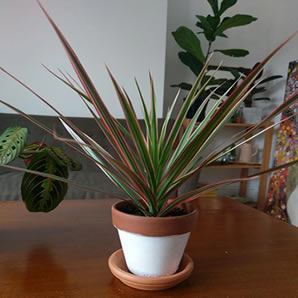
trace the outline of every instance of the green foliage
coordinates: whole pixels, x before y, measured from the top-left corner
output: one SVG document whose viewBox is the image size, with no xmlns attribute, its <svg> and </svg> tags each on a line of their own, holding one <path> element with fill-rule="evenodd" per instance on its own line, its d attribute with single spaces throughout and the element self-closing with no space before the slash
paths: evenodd
<svg viewBox="0 0 298 298">
<path fill-rule="evenodd" d="M 82 165 L 77 161 L 76 160 L 71 158 L 65 154 L 61 148 L 57 147 L 47 147 L 47 150 L 50 156 L 54 159 L 56 163 L 62 166 L 66 167 L 72 171 L 78 171 L 82 169 Z"/>
<path fill-rule="evenodd" d="M 187 52 L 179 52 L 178 55 L 181 61 L 190 68 L 195 75 L 198 76 L 202 69 L 204 64 L 197 59 L 191 54 Z M 182 89 L 184 89 L 183 87 Z M 188 88 L 187 90 L 189 90 Z"/>
<path fill-rule="evenodd" d="M 22 198 L 25 203 L 28 210 L 32 212 L 48 212 L 56 208 L 63 199 L 67 192 L 68 184 L 51 178 L 47 178 L 29 173 L 25 173 L 22 180 L 21 189 Z M 64 178 L 68 178 L 68 172 L 67 167 L 60 164 L 56 162 L 56 161 L 46 149 L 44 151 L 36 153 L 33 158 L 28 167 L 28 169 L 59 176 Z"/>
<path fill-rule="evenodd" d="M 181 26 L 183 27 L 179 27 L 173 34 L 174 38 L 181 48 L 185 50 L 198 60 L 203 64 L 205 62 L 205 58 L 202 51 L 200 41 L 197 37 L 191 30 L 186 27 Z"/>
<path fill-rule="evenodd" d="M 216 37 L 216 36 L 220 36 L 223 32 L 231 28 L 240 26 L 244 26 L 249 24 L 257 20 L 258 19 L 253 17 L 249 15 L 247 15 L 237 14 L 232 17 L 228 17 L 224 18 L 220 24 L 216 29 L 214 33 L 214 41 Z"/>
<path fill-rule="evenodd" d="M 223 50 L 217 49 L 213 51 L 218 52 L 219 52 L 225 55 L 233 57 L 243 57 L 249 54 L 250 53 L 246 50 L 240 49 L 231 49 Z"/>
<path fill-rule="evenodd" d="M 44 143 L 36 142 L 25 147 L 28 133 L 28 129 L 17 126 L 13 126 L 6 129 L 0 137 L 0 166 L 7 165 L 19 157 L 23 158 L 27 167 L 25 170 L 36 171 L 43 173 L 49 174 L 49 177 L 44 177 L 34 174 L 26 172 L 22 178 L 21 192 L 22 198 L 25 203 L 28 210 L 34 212 L 48 212 L 57 207 L 60 202 L 64 199 L 67 191 L 67 183 L 55 179 L 54 176 L 68 178 L 68 169 L 74 171 L 80 170 L 82 167 L 80 163 L 66 155 L 61 148 L 48 146 Z"/>
<path fill-rule="evenodd" d="M 222 37 L 227 38 L 226 31 L 232 28 L 247 25 L 257 20 L 255 17 L 243 14 L 237 14 L 233 16 L 224 16 L 225 12 L 236 4 L 238 0 L 222 0 L 219 4 L 218 0 L 207 0 L 212 10 L 213 15 L 208 14 L 207 16 L 199 15 L 196 16 L 198 20 L 196 26 L 202 30 L 197 35 L 203 34 L 206 40 L 208 48 L 204 54 L 201 47 L 203 40 L 198 38 L 198 37 L 193 31 L 186 27 L 180 27 L 174 32 L 172 34 L 177 44 L 186 52 L 179 52 L 178 56 L 181 62 L 185 65 L 197 76 L 202 69 L 204 62 L 212 51 L 220 53 L 227 56 L 236 57 L 244 57 L 250 53 L 245 49 L 213 49 L 213 44 L 218 37 Z M 236 82 L 240 76 L 244 78 L 243 71 L 249 70 L 247 68 L 239 67 L 231 69 L 228 67 L 221 67 L 219 70 L 226 80 L 226 72 L 230 72 L 235 77 L 232 83 Z M 231 84 L 226 84 L 217 89 L 215 88 L 221 84 L 221 82 L 217 85 L 212 84 L 214 88 L 208 88 L 211 84 L 206 88 L 207 95 L 211 92 L 216 89 L 215 94 L 211 97 L 216 98 L 224 93 L 230 88 Z M 189 90 L 189 83 L 183 83 L 172 85 L 173 86 L 178 86 L 185 90 Z M 232 92 L 233 89 L 229 91 Z"/>
<path fill-rule="evenodd" d="M 22 152 L 27 140 L 28 131 L 27 128 L 22 128 L 18 126 L 14 127 L 10 127 L 6 129 L 0 137 L 0 164 L 4 165 L 9 163 L 16 159 L 20 154 Z"/>
<path fill-rule="evenodd" d="M 237 0 L 223 0 L 220 7 L 219 14 L 221 15 L 228 9 L 236 4 Z M 216 1 L 218 0 L 214 0 Z"/>
<path fill-rule="evenodd" d="M 178 87 L 185 90 L 189 90 L 187 91 L 191 90 L 192 85 L 187 83 L 182 83 L 175 85 L 170 85 L 173 87 Z"/>
<path fill-rule="evenodd" d="M 256 94 L 266 92 L 266 90 L 267 90 L 265 86 L 263 86 L 265 83 L 276 80 L 283 77 L 280 75 L 274 75 L 267 77 L 267 78 L 260 81 L 259 81 L 261 78 L 263 74 L 263 69 L 256 78 L 252 84 L 253 85 L 257 83 L 258 81 L 258 87 L 253 88 L 253 90 L 252 90 L 244 101 L 245 106 L 248 107 L 252 107 L 253 100 L 257 101 L 264 100 L 270 101 L 270 98 L 268 97 L 257 97 L 255 96 Z M 250 71 L 251 71 L 259 65 L 259 63 L 256 63 L 252 69 L 250 69 L 246 72 L 244 74 L 248 75 Z"/>
<path fill-rule="evenodd" d="M 207 103 L 211 96 L 215 95 L 215 90 L 206 95 L 205 89 L 208 85 L 218 83 L 214 77 L 205 75 L 211 60 L 207 59 L 190 90 L 173 124 L 169 127 L 169 121 L 178 99 L 178 94 L 164 119 L 160 133 L 157 126 L 156 99 L 153 81 L 149 75 L 151 95 L 150 99 L 151 107 L 147 107 L 144 98 L 137 82 L 137 87 L 144 112 L 144 117 L 146 129 L 142 130 L 131 101 L 128 95 L 119 85 L 109 70 L 108 71 L 126 120 L 127 128 L 125 128 L 112 116 L 80 61 L 62 33 L 41 5 L 40 5 L 60 40 L 81 83 L 80 87 L 76 88 L 68 76 L 60 77 L 55 74 L 60 80 L 75 91 L 85 103 L 99 128 L 106 136 L 112 147 L 112 153 L 108 152 L 100 145 L 74 125 L 56 109 L 62 123 L 73 139 L 62 139 L 67 145 L 72 146 L 76 142 L 75 149 L 90 159 L 129 197 L 131 202 L 146 216 L 162 217 L 181 204 L 196 199 L 205 193 L 224 184 L 251 179 L 282 167 L 277 167 L 245 178 L 231 179 L 214 183 L 179 196 L 173 200 L 169 200 L 170 196 L 184 183 L 203 168 L 253 138 L 262 126 L 297 101 L 298 93 L 289 98 L 263 120 L 232 140 L 230 144 L 216 148 L 212 153 L 206 150 L 225 124 L 231 117 L 249 94 L 251 85 L 271 58 L 289 39 L 293 38 L 295 34 L 271 53 L 247 75 L 245 79 L 230 93 L 233 86 L 228 88 L 210 110 L 203 121 L 197 126 L 196 118 Z M 24 170 L 28 174 L 24 180 L 22 190 L 25 196 L 25 202 L 31 210 L 50 210 L 59 204 L 60 200 L 55 197 L 57 193 L 65 194 L 66 188 L 64 182 L 70 182 L 65 179 L 67 169 L 65 160 L 57 150 L 44 148 L 41 152 L 36 153 L 29 165 L 32 169 Z M 181 136 L 180 135 L 187 112 L 199 96 L 203 96 L 203 102 Z M 216 14 L 225 10 L 236 1 L 223 1 L 219 8 L 217 0 L 208 0 Z M 41 123 L 1 100 L 0 102 L 25 116 L 48 132 L 56 135 L 53 131 Z M 191 50 L 193 58 L 199 54 L 198 43 L 194 46 L 189 45 L 192 34 L 188 34 L 188 40 L 181 43 L 183 47 Z M 31 181 L 38 181 L 37 185 L 33 189 Z M 298 162 L 296 161 L 281 166 L 291 166 Z M 53 179 L 63 183 L 56 185 Z M 46 100 L 42 99 L 49 106 L 54 109 Z M 40 178 L 37 174 L 46 178 Z"/>
<path fill-rule="evenodd" d="M 217 15 L 219 10 L 218 7 L 218 1 L 216 0 L 208 0 L 208 2 L 210 5 L 212 9 L 214 14 Z"/>
</svg>

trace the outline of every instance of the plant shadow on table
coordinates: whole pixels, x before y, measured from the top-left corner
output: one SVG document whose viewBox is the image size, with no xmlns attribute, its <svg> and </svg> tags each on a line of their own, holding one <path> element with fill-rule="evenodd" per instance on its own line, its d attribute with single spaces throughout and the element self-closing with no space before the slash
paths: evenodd
<svg viewBox="0 0 298 298">
<path fill-rule="evenodd" d="M 49 286 L 49 282 L 48 278 L 49 272 L 51 277 L 51 283 L 58 285 L 55 289 L 55 293 L 59 298 L 59 292 L 65 292 L 65 289 L 69 291 L 69 287 L 67 281 L 67 273 L 61 264 L 58 264 L 55 260 L 51 252 L 47 247 L 39 246 L 32 249 L 28 254 L 25 263 L 21 268 L 16 266 L 16 264 L 6 264 L 4 268 L 4 272 L 7 278 L 12 279 L 15 286 L 14 289 L 14 293 L 19 291 L 26 297 L 31 297 L 31 295 L 38 294 L 42 295 L 43 289 Z"/>
</svg>

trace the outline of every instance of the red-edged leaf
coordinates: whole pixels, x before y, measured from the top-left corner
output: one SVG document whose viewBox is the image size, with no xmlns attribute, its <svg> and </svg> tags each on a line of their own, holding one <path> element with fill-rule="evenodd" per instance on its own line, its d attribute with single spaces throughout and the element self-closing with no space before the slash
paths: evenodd
<svg viewBox="0 0 298 298">
<path fill-rule="evenodd" d="M 73 67 L 88 97 L 92 102 L 95 109 L 102 120 L 108 134 L 107 137 L 111 144 L 119 155 L 122 161 L 126 163 L 129 167 L 133 169 L 139 174 L 143 173 L 142 172 L 134 158 L 131 148 L 130 149 L 128 145 L 115 121 L 114 117 L 111 115 L 98 93 L 95 87 L 74 51 L 73 50 L 64 36 L 51 18 L 38 0 L 39 5 L 54 29 L 62 44 Z"/>
<path fill-rule="evenodd" d="M 293 166 L 296 164 L 298 164 L 298 160 L 297 160 L 263 171 L 257 173 L 244 178 L 241 178 L 229 179 L 221 181 L 211 184 L 207 185 L 193 191 L 187 193 L 179 197 L 169 204 L 164 206 L 161 210 L 158 216 L 163 216 L 167 213 L 181 204 L 184 203 L 194 200 L 200 197 L 205 193 L 209 192 L 211 190 L 215 189 L 224 184 L 229 184 L 242 181 L 246 181 L 255 179 L 262 175 L 275 171 L 279 170 L 279 169 L 288 167 Z"/>
</svg>

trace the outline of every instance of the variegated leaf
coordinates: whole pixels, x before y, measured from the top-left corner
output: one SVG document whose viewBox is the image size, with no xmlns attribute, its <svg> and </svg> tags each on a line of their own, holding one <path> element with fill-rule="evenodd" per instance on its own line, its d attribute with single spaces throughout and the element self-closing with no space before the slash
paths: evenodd
<svg viewBox="0 0 298 298">
<path fill-rule="evenodd" d="M 23 177 L 21 188 L 22 198 L 25 203 L 28 210 L 32 212 L 48 212 L 56 208 L 63 199 L 66 194 L 68 186 L 67 183 L 62 182 L 48 177 L 44 177 L 29 173 L 25 173 Z M 59 164 L 56 161 L 47 151 L 43 151 L 34 155 L 34 156 L 28 167 L 29 170 L 33 170 L 59 176 L 64 178 L 68 178 L 68 171 L 67 167 Z"/>
<path fill-rule="evenodd" d="M 82 169 L 82 167 L 81 163 L 65 154 L 61 148 L 49 146 L 47 149 L 49 153 L 56 161 L 58 163 L 63 166 L 65 166 L 72 171 L 78 171 Z"/>
<path fill-rule="evenodd" d="M 8 127 L 0 137 L 0 164 L 4 165 L 9 163 L 17 158 L 22 152 L 26 143 L 27 139 L 28 132 L 27 128 L 23 128 L 18 126 L 14 127 Z"/>
</svg>

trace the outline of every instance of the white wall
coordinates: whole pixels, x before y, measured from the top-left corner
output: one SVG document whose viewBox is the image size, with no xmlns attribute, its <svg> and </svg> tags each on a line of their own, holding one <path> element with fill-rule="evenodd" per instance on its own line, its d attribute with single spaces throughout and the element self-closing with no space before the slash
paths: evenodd
<svg viewBox="0 0 298 298">
<path fill-rule="evenodd" d="M 272 50 L 276 47 L 291 34 L 298 29 L 297 8 L 297 1 L 289 0 L 280 1 L 278 0 L 253 0 L 247 1 L 243 0 L 239 0 L 235 7 L 227 11 L 227 15 L 232 15 L 237 13 L 244 14 L 250 14 L 258 18 L 256 22 L 244 27 L 234 28 L 226 32 L 229 37 L 228 39 L 220 38 L 216 42 L 216 48 L 243 48 L 249 50 L 250 55 L 243 58 L 230 58 L 219 54 L 214 57 L 214 64 L 224 58 L 224 64 L 237 66 L 238 61 L 242 66 L 250 67 L 262 59 Z M 177 54 L 181 49 L 177 45 L 170 33 L 174 31 L 181 25 L 187 26 L 197 32 L 196 21 L 196 14 L 206 15 L 211 12 L 207 0 L 170 0 L 168 7 L 168 20 L 167 45 L 165 87 L 165 102 L 164 113 L 175 96 L 175 89 L 168 86 L 183 81 L 193 82 L 194 78 L 190 70 L 179 61 Z M 268 73 L 285 75 L 278 83 L 275 82 L 269 85 L 271 102 L 261 107 L 265 112 L 273 109 L 277 104 L 283 101 L 288 62 L 298 58 L 298 37 L 297 37 L 278 53 L 266 69 Z M 208 170 L 203 170 L 201 174 L 200 182 L 207 183 L 220 179 L 239 176 L 238 170 L 220 171 L 210 169 Z M 219 194 L 238 194 L 238 185 L 233 186 L 222 189 Z M 252 198 L 256 198 L 258 183 L 249 183 L 248 192 Z M 222 133 L 222 140 L 227 138 L 227 133 Z M 206 44 L 202 44 L 204 49 Z"/>
<path fill-rule="evenodd" d="M 133 78 L 137 77 L 148 102 L 149 102 L 149 88 L 148 71 L 151 71 L 156 85 L 158 116 L 162 117 L 164 78 L 166 29 L 167 0 L 51 0 L 41 0 L 44 6 L 68 39 L 80 58 L 94 82 L 107 105 L 115 117 L 122 118 L 122 112 L 113 88 L 104 66 L 106 63 L 120 84 L 125 87 L 134 102 L 138 116 L 142 117 L 140 105 Z M 60 68 L 71 72 L 71 66 L 56 35 L 37 4 L 36 0 L 0 0 L 0 35 L 1 39 L 0 54 L 0 65 L 7 69 L 45 97 L 67 116 L 88 116 L 88 112 L 84 108 L 78 96 L 51 76 L 41 65 L 41 62 L 54 69 Z M 53 113 L 29 93 L 1 72 L 0 81 L 1 99 L 5 100 L 28 113 L 49 115 Z M 0 112 L 11 112 L 11 111 L 0 105 Z"/>
</svg>

